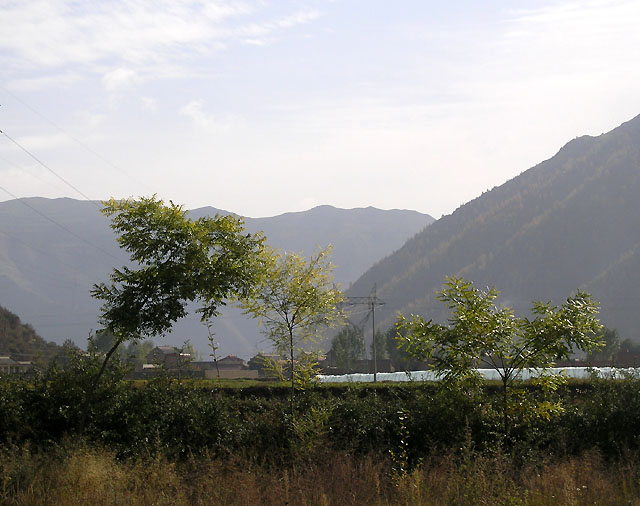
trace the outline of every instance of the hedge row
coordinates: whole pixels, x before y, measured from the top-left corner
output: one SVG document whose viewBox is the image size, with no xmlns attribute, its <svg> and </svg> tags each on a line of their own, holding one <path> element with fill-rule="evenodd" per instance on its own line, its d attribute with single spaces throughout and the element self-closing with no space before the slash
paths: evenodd
<svg viewBox="0 0 640 506">
<path fill-rule="evenodd" d="M 227 388 L 160 377 L 143 385 L 123 381 L 117 367 L 105 376 L 91 403 L 85 437 L 116 451 L 120 457 L 161 454 L 178 457 L 204 453 L 225 456 L 233 455 L 258 459 L 283 459 L 329 449 L 358 454 L 373 454 L 415 462 L 428 455 L 446 454 L 466 449 L 482 452 L 507 451 L 527 459 L 548 455 L 575 455 L 595 448 L 608 458 L 640 449 L 640 379 L 594 380 L 566 385 L 556 392 L 552 401 L 560 401 L 565 409 L 547 419 L 530 415 L 527 411 L 510 413 L 512 427 L 507 435 L 503 432 L 500 390 L 490 385 L 478 390 L 445 390 L 434 384 L 317 386 L 295 394 L 291 414 L 288 389 L 281 386 L 254 386 L 246 388 Z M 53 369 L 35 380 L 0 379 L 0 443 L 7 445 L 29 445 L 40 447 L 59 442 L 77 431 L 87 385 L 95 371 L 96 363 L 78 361 L 65 371 Z M 542 396 L 541 392 L 529 388 L 527 396 Z"/>
</svg>

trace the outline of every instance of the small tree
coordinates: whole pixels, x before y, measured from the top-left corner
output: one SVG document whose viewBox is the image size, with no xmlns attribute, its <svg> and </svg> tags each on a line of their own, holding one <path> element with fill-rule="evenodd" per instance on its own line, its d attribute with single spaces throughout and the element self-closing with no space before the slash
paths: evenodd
<svg viewBox="0 0 640 506">
<path fill-rule="evenodd" d="M 556 360 L 568 358 L 576 349 L 589 353 L 600 346 L 600 325 L 597 319 L 598 306 L 587 293 L 579 291 L 558 308 L 548 303 L 534 302 L 532 308 L 533 318 L 516 318 L 511 308 L 495 306 L 494 302 L 499 293 L 495 288 L 485 291 L 475 288 L 471 282 L 461 278 L 452 277 L 447 279 L 438 295 L 439 300 L 447 304 L 452 313 L 448 325 L 442 325 L 415 315 L 408 321 L 401 317 L 397 327 L 407 333 L 398 333 L 398 340 L 407 352 L 421 360 L 431 360 L 432 366 L 444 382 L 458 383 L 467 380 L 475 381 L 480 378 L 476 368 L 482 364 L 498 373 L 502 383 L 504 432 L 508 433 L 509 389 L 525 369 L 533 370 L 544 378 L 549 369 L 554 366 Z"/>
<path fill-rule="evenodd" d="M 375 334 L 375 341 L 376 355 L 378 359 L 384 359 L 389 358 L 389 353 L 387 347 L 387 341 L 384 332 L 378 329 Z M 374 343 L 372 342 L 370 346 L 370 356 L 373 357 L 374 351 Z"/>
<path fill-rule="evenodd" d="M 395 325 L 388 328 L 384 335 L 385 337 L 385 347 L 388 356 L 394 369 L 408 371 L 422 369 L 424 368 L 424 362 L 413 355 L 407 352 L 403 346 L 403 341 L 398 339 L 398 333 L 406 334 L 406 329 L 405 329 Z M 402 318 L 400 315 L 400 321 Z"/>
<path fill-rule="evenodd" d="M 127 346 L 123 345 L 119 346 L 116 353 L 120 355 L 120 359 L 125 363 L 132 364 L 142 364 L 148 354 L 155 346 L 152 340 L 135 340 L 129 342 Z M 88 350 L 90 353 L 105 354 L 113 347 L 117 338 L 109 331 L 102 329 L 89 336 L 88 341 Z"/>
<path fill-rule="evenodd" d="M 106 354 L 102 367 L 88 390 L 84 413 L 109 359 L 123 342 L 164 334 L 171 329 L 173 323 L 187 314 L 187 303 L 200 300 L 201 306 L 198 310 L 204 321 L 218 314 L 218 308 L 228 299 L 247 295 L 260 276 L 259 260 L 263 239 L 260 235 L 245 234 L 242 220 L 232 216 L 203 217 L 196 220 L 189 219 L 185 210 L 171 202 L 168 206 L 154 196 L 137 200 L 108 200 L 101 212 L 112 219 L 111 227 L 117 232 L 119 245 L 130 253 L 131 265 L 112 270 L 109 283 L 95 284 L 91 292 L 94 298 L 103 301 L 101 319 L 106 331 L 114 336 L 113 344 Z M 84 415 L 80 423 L 80 433 L 84 428 Z"/>
<path fill-rule="evenodd" d="M 251 296 L 242 301 L 244 312 L 260 319 L 264 333 L 271 341 L 275 350 L 289 360 L 291 388 L 291 408 L 293 417 L 293 396 L 297 385 L 304 387 L 304 379 L 309 377 L 306 372 L 298 369 L 300 365 L 310 363 L 308 355 L 304 349 L 304 345 L 317 342 L 320 330 L 335 325 L 341 316 L 337 306 L 343 299 L 342 294 L 333 282 L 332 267 L 329 257 L 331 249 L 327 248 L 312 255 L 308 261 L 300 254 L 281 252 L 271 249 L 265 249 L 263 282 Z M 299 354 L 303 359 L 299 364 L 296 359 Z"/>
<path fill-rule="evenodd" d="M 337 367 L 351 372 L 354 362 L 363 358 L 365 351 L 364 337 L 361 330 L 352 326 L 344 327 L 332 340 L 330 352 L 335 358 Z"/>
<path fill-rule="evenodd" d="M 603 326 L 602 333 L 602 348 L 591 351 L 586 358 L 591 361 L 607 361 L 614 364 L 617 355 L 621 347 L 621 340 L 617 329 L 611 329 Z"/>
<path fill-rule="evenodd" d="M 128 361 L 137 364 L 141 364 L 145 363 L 146 358 L 149 354 L 155 347 L 155 343 L 151 340 L 147 340 L 141 341 L 137 340 L 129 342 L 128 347 L 127 345 L 125 356 Z"/>
</svg>

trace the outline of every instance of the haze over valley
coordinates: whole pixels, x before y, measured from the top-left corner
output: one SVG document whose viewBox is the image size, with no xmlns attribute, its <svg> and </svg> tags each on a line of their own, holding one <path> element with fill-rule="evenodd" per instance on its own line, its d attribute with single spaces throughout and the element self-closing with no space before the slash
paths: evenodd
<svg viewBox="0 0 640 506">
<path fill-rule="evenodd" d="M 640 273 L 640 136 L 640 116 L 599 137 L 582 136 L 570 141 L 554 156 L 434 222 L 431 216 L 409 211 L 366 208 L 346 210 L 323 205 L 307 211 L 245 221 L 247 232 L 263 231 L 271 245 L 287 250 L 311 254 L 317 246 L 334 245 L 335 276 L 349 296 L 367 296 L 374 285 L 385 306 L 380 311 L 378 323 L 385 330 L 394 323 L 396 312 L 423 314 L 440 321 L 446 316 L 434 296 L 447 275 L 464 276 L 480 286 L 495 286 L 502 291 L 501 302 L 525 314 L 533 300 L 560 302 L 578 288 L 586 289 L 600 302 L 602 322 L 620 331 L 623 337 L 640 341 L 636 288 Z M 47 339 L 60 343 L 68 337 L 83 346 L 90 331 L 97 329 L 98 304 L 89 297 L 89 289 L 126 260 L 96 202 L 61 199 L 30 198 L 0 203 L 2 274 L 0 278 L 0 304 L 19 315 Z M 246 356 L 269 348 L 253 322 L 230 308 L 213 324 L 222 352 Z M 200 351 L 206 351 L 206 329 L 193 316 L 177 323 L 171 336 L 159 339 L 175 345 L 190 340 Z M 226 212 L 210 207 L 189 212 L 194 217 Z"/>
<path fill-rule="evenodd" d="M 60 344 L 68 338 L 84 348 L 90 331 L 98 329 L 99 304 L 90 297 L 89 292 L 94 283 L 106 281 L 111 270 L 126 263 L 128 257 L 118 246 L 108 219 L 99 213 L 100 203 L 70 199 L 28 198 L 0 203 L 0 226 L 3 232 L 0 244 L 0 254 L 2 258 L 0 281 L 0 305 L 19 315 L 23 322 L 30 323 L 42 337 Z M 406 240 L 434 221 L 432 217 L 412 211 L 366 208 L 345 210 L 327 206 L 320 206 L 305 212 L 290 213 L 270 218 L 246 218 L 246 231 L 251 232 L 264 231 L 269 245 L 290 251 L 310 254 L 318 247 L 333 246 L 332 258 L 335 265 L 335 280 L 346 288 L 377 261 L 401 247 Z M 214 322 L 214 328 L 223 353 L 233 353 L 246 357 L 269 348 L 258 330 L 256 322 L 242 316 L 238 311 L 228 310 Z M 156 341 L 179 345 L 189 339 L 197 349 L 206 353 L 207 331 L 194 314 L 179 323 L 169 338 L 157 337 Z M 193 218 L 226 214 L 226 211 L 208 207 L 190 211 Z"/>
</svg>

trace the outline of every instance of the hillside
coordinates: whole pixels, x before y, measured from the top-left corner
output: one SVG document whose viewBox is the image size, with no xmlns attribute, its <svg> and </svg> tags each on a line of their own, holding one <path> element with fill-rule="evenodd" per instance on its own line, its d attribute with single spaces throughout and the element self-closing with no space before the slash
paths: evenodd
<svg viewBox="0 0 640 506">
<path fill-rule="evenodd" d="M 108 219 L 101 215 L 99 203 L 69 199 L 29 198 L 0 202 L 0 303 L 31 323 L 39 334 L 58 343 L 69 338 L 84 347 L 89 331 L 97 329 L 98 304 L 88 295 L 93 284 L 106 279 L 112 268 L 126 263 L 127 257 L 118 247 Z M 347 286 L 376 261 L 401 247 L 404 242 L 434 220 L 430 216 L 411 211 L 384 211 L 372 208 L 348 210 L 322 206 L 305 212 L 291 213 L 269 218 L 246 218 L 246 229 L 251 232 L 263 230 L 271 246 L 296 251 L 309 252 L 319 245 L 333 244 L 337 281 Z M 221 341 L 221 353 L 250 354 L 258 349 L 261 338 L 254 322 L 248 322 L 236 312 L 227 310 L 215 323 L 217 339 Z M 206 354 L 206 331 L 195 316 L 178 325 L 166 343 L 179 345 L 188 339 Z M 190 211 L 193 217 L 227 212 L 208 207 Z"/>
<path fill-rule="evenodd" d="M 0 306 L 0 356 L 10 356 L 16 360 L 32 360 L 42 363 L 49 360 L 62 351 L 61 347 L 52 342 L 47 342 L 39 336 L 31 326 L 27 324 L 23 324 L 18 316 Z"/>
<path fill-rule="evenodd" d="M 445 216 L 407 242 L 401 249 L 378 263 L 359 279 L 348 292 L 355 295 L 365 293 L 377 282 L 378 295 L 387 303 L 381 311 L 381 326 L 391 326 L 397 312 L 422 314 L 441 321 L 447 315 L 433 297 L 447 275 L 459 275 L 470 279 L 480 286 L 495 286 L 502 291 L 501 301 L 522 313 L 528 309 L 532 300 L 550 300 L 559 303 L 580 286 L 592 293 L 601 304 L 601 319 L 608 326 L 618 328 L 623 337 L 640 340 L 640 315 L 636 309 L 638 305 L 637 283 L 640 279 L 640 127 L 640 116 L 599 137 L 580 137 L 568 143 L 556 155 L 462 206 L 449 216 Z"/>
<path fill-rule="evenodd" d="M 269 244 L 293 251 L 310 253 L 315 246 L 325 247 L 328 243 L 333 245 L 333 262 L 336 267 L 334 273 L 337 281 L 345 286 L 356 280 L 366 269 L 385 256 L 401 247 L 409 238 L 435 220 L 430 216 L 407 210 L 381 210 L 373 207 L 349 209 L 341 209 L 325 205 L 302 212 L 293 212 L 267 218 L 246 218 L 246 227 L 249 232 L 263 231 Z M 212 213 L 211 208 L 205 208 L 208 214 Z M 202 212 L 204 210 L 195 210 L 193 214 Z"/>
</svg>

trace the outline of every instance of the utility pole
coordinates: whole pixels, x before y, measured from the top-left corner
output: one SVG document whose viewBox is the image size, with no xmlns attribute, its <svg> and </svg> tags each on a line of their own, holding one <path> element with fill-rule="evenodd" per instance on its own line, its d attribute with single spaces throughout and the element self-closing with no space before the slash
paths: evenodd
<svg viewBox="0 0 640 506">
<path fill-rule="evenodd" d="M 385 304 L 384 302 L 377 298 L 377 289 L 375 283 L 373 288 L 368 297 L 345 297 L 345 305 L 350 306 L 366 305 L 367 306 L 372 317 L 372 340 L 373 376 L 373 381 L 377 383 L 377 354 L 376 339 L 375 316 L 375 310 L 376 306 L 381 306 Z"/>
<path fill-rule="evenodd" d="M 376 292 L 376 284 L 374 284 L 373 292 L 373 296 L 370 303 L 370 309 L 372 313 L 372 350 L 373 354 L 374 376 L 374 383 L 377 382 L 377 358 L 376 339 L 375 316 L 375 306 L 377 301 Z"/>
</svg>

